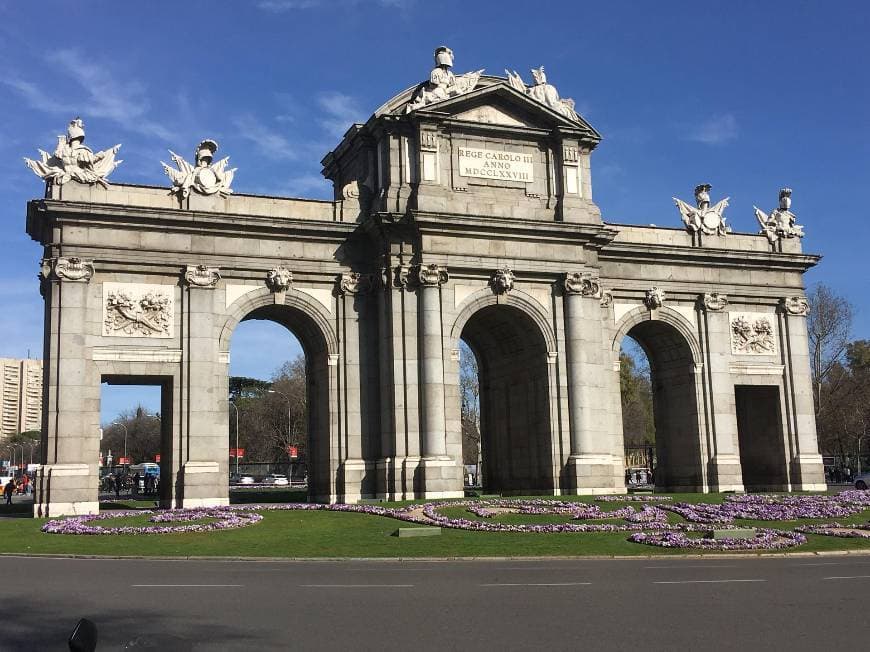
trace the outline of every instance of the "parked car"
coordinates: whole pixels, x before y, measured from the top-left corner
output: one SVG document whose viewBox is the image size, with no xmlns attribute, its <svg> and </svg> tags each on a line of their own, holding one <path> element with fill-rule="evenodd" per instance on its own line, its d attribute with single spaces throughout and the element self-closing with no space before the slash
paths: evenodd
<svg viewBox="0 0 870 652">
<path fill-rule="evenodd" d="M 277 486 L 285 486 L 289 485 L 289 481 L 286 475 L 280 474 L 270 474 L 264 478 L 263 483 L 272 485 Z"/>
<path fill-rule="evenodd" d="M 867 490 L 870 485 L 870 472 L 866 472 L 868 473 L 859 474 L 854 477 L 854 485 L 856 489 L 861 490 Z"/>
<path fill-rule="evenodd" d="M 246 485 L 250 485 L 255 483 L 253 476 L 247 475 L 239 475 L 233 474 L 231 477 L 231 484 Z"/>
</svg>

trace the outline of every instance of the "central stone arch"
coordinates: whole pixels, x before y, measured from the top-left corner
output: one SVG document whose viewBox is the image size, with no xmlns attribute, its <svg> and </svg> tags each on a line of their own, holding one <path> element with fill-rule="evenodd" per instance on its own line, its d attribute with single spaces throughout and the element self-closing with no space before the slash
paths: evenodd
<svg viewBox="0 0 870 652">
<path fill-rule="evenodd" d="M 505 494 L 554 493 L 560 486 L 561 450 L 552 397 L 556 384 L 554 360 L 556 343 L 554 334 L 536 300 L 520 291 L 514 291 L 507 295 L 498 295 L 486 288 L 473 294 L 465 300 L 451 328 L 452 364 L 445 376 L 458 379 L 460 361 L 458 357 L 460 339 L 466 342 L 476 358 L 479 372 L 483 474 L 486 490 Z M 458 411 L 460 398 L 458 389 L 449 392 L 451 408 Z M 450 420 L 460 428 L 451 433 L 452 437 L 461 436 L 461 419 Z"/>
</svg>

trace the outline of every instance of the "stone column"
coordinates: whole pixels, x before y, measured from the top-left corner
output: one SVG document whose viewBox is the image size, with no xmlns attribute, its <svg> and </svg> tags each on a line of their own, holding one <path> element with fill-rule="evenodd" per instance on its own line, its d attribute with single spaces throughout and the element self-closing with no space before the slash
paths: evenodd
<svg viewBox="0 0 870 652">
<path fill-rule="evenodd" d="M 420 266 L 418 273 L 420 289 L 420 372 L 423 407 L 421 416 L 422 454 L 423 458 L 443 458 L 446 454 L 446 436 L 444 376 L 440 291 L 440 285 L 448 280 L 448 273 L 443 266 L 432 264 Z"/>
<path fill-rule="evenodd" d="M 45 335 L 41 464 L 34 486 L 34 516 L 41 517 L 98 513 L 98 474 L 100 377 L 92 359 L 89 336 L 98 331 L 102 317 L 100 307 L 89 306 L 92 289 L 90 281 L 95 272 L 92 262 L 73 257 L 42 260 L 42 292 L 45 299 Z"/>
<path fill-rule="evenodd" d="M 807 299 L 802 296 L 784 298 L 781 302 L 780 321 L 783 331 L 783 360 L 785 364 L 785 381 L 786 403 L 790 417 L 784 425 L 788 428 L 792 454 L 790 465 L 791 489 L 801 491 L 821 491 L 827 489 L 822 459 L 819 450 L 816 427 L 806 319 L 809 308 Z"/>
<path fill-rule="evenodd" d="M 208 507 L 228 504 L 228 422 L 226 414 L 226 364 L 220 362 L 214 318 L 221 311 L 217 309 L 216 288 L 221 278 L 218 268 L 199 265 L 186 267 L 184 278 L 187 287 L 184 295 L 183 380 L 181 420 L 183 427 L 180 450 L 182 454 L 178 464 L 182 475 L 176 486 L 176 507 Z"/>
<path fill-rule="evenodd" d="M 571 448 L 567 471 L 574 490 L 578 493 L 623 493 L 625 489 L 621 469 L 616 473 L 611 449 L 612 439 L 608 430 L 607 400 L 604 395 L 606 388 L 606 374 L 612 374 L 612 369 L 606 369 L 609 358 L 605 353 L 601 324 L 601 293 L 599 279 L 591 273 L 568 273 L 563 283 L 565 315 L 565 335 L 567 367 L 569 421 Z"/>
<path fill-rule="evenodd" d="M 706 431 L 708 438 L 708 456 L 707 489 L 711 491 L 744 491 L 739 448 L 733 378 L 729 367 L 732 360 L 730 326 L 727 309 L 728 296 L 720 292 L 705 293 L 700 299 L 701 341 L 704 356 L 702 373 L 698 375 L 698 381 L 706 385 L 706 391 L 700 393 L 699 400 L 707 399 L 706 412 L 708 416 Z M 699 410 L 703 414 L 703 405 L 699 401 Z"/>
<path fill-rule="evenodd" d="M 420 377 L 422 406 L 421 419 L 421 448 L 422 458 L 419 466 L 422 482 L 422 498 L 436 498 L 463 497 L 461 460 L 457 462 L 447 457 L 446 450 L 446 428 L 442 323 L 440 286 L 448 280 L 448 273 L 445 267 L 435 264 L 428 264 L 419 266 L 417 278 L 419 285 L 419 313 Z"/>
</svg>

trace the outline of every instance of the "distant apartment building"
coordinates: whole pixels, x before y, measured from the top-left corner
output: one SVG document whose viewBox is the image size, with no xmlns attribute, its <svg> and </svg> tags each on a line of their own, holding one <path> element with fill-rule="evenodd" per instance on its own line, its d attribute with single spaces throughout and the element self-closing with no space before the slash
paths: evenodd
<svg viewBox="0 0 870 652">
<path fill-rule="evenodd" d="M 0 358 L 0 419 L 0 436 L 4 437 L 27 431 L 41 429 L 41 417 L 43 374 L 43 360 Z"/>
</svg>

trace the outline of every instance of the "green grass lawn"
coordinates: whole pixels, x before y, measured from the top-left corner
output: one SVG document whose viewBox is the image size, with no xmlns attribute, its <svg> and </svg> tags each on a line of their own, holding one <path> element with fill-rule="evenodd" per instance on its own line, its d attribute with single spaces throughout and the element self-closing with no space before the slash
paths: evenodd
<svg viewBox="0 0 870 652">
<path fill-rule="evenodd" d="M 627 542 L 628 533 L 567 533 L 551 534 L 474 532 L 444 529 L 439 537 L 401 538 L 391 536 L 397 528 L 414 526 L 394 519 L 353 513 L 266 511 L 261 522 L 244 528 L 219 532 L 158 535 L 77 536 L 44 534 L 39 530 L 45 520 L 29 518 L 0 518 L 0 553 L 49 554 L 179 556 L 309 557 L 426 557 L 548 556 L 677 554 L 696 551 L 671 550 Z M 870 550 L 870 540 L 827 537 L 809 535 L 808 543 L 790 550 L 797 552 L 812 552 L 842 550 Z M 500 514 L 493 519 L 506 523 L 543 523 L 568 522 L 568 516 Z M 805 520 L 790 522 L 738 521 L 734 525 L 790 529 L 800 524 L 820 521 Z M 679 495 L 677 500 L 685 502 L 718 502 L 721 495 Z M 445 515 L 477 519 L 461 507 L 449 507 L 442 510 Z M 101 524 L 146 524 L 144 516 L 101 522 Z M 862 522 L 870 521 L 870 510 L 866 510 L 843 521 Z M 146 507 L 152 504 L 147 501 L 123 501 L 121 507 Z M 603 503 L 602 510 L 621 508 L 624 503 Z"/>
</svg>

